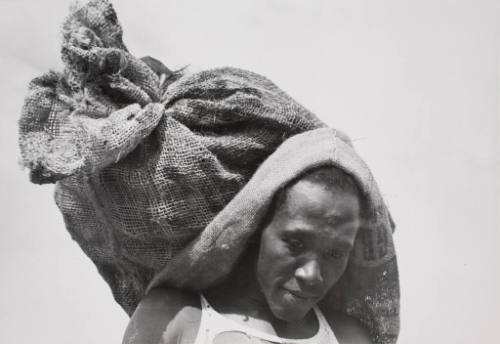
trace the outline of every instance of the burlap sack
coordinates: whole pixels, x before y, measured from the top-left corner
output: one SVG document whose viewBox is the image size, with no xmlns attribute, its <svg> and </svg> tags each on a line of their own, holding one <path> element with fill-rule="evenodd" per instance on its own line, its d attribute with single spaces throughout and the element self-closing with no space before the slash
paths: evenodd
<svg viewBox="0 0 500 344">
<path fill-rule="evenodd" d="M 198 242 L 212 221 L 247 183 L 264 160 L 290 136 L 326 126 L 321 121 L 264 77 L 250 72 L 232 68 L 224 68 L 195 73 L 173 73 L 146 60 L 137 59 L 128 52 L 122 41 L 122 31 L 112 6 L 106 0 L 92 0 L 81 6 L 74 6 L 63 27 L 62 58 L 65 64 L 64 73 L 50 72 L 31 81 L 19 125 L 19 140 L 23 163 L 31 170 L 31 180 L 36 183 L 56 183 L 55 198 L 68 230 L 110 286 L 116 301 L 131 315 L 155 275 L 160 281 L 174 257 L 184 273 L 194 276 L 189 264 L 180 265 L 182 255 L 189 251 L 190 243 Z M 370 327 L 378 343 L 391 343 L 394 339 L 394 328 L 364 305 L 372 300 L 356 298 L 346 303 L 336 297 L 337 309 L 359 302 L 361 306 L 350 312 Z M 391 325 L 397 317 L 397 303 L 400 296 L 392 294 Z M 371 285 L 367 285 L 360 293 L 365 296 Z"/>
</svg>

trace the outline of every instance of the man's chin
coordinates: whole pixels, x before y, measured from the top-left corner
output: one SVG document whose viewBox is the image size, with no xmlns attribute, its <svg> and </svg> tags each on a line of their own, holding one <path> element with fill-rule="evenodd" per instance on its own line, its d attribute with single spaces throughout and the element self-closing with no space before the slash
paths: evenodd
<svg viewBox="0 0 500 344">
<path fill-rule="evenodd" d="M 291 309 L 288 307 L 276 307 L 275 309 L 271 308 L 271 310 L 274 316 L 279 319 L 285 322 L 292 322 L 300 320 L 304 318 L 310 310 L 312 308 L 306 309 Z"/>
</svg>

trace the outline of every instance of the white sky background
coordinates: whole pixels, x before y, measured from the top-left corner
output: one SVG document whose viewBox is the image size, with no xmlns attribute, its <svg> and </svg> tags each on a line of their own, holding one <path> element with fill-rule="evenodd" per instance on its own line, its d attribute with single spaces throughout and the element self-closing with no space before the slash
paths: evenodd
<svg viewBox="0 0 500 344">
<path fill-rule="evenodd" d="M 178 68 L 188 64 L 197 69 L 228 65 L 249 69 L 267 76 L 328 123 L 351 135 L 358 151 L 372 169 L 397 224 L 396 240 L 401 278 L 402 300 L 402 329 L 399 343 L 500 343 L 500 275 L 498 97 L 498 7 L 494 1 L 455 1 L 433 0 L 405 1 L 289 1 L 282 0 L 222 1 L 116 1 L 115 6 L 124 29 L 124 40 L 131 52 L 137 56 L 150 55 L 161 59 L 168 67 Z M 69 1 L 0 0 L 0 109 L 2 116 L 0 140 L 2 176 L 0 190 L 0 210 L 3 224 L 0 230 L 0 343 L 119 343 L 128 318 L 113 300 L 110 291 L 93 266 L 66 231 L 52 196 L 53 186 L 37 186 L 29 183 L 27 173 L 18 167 L 17 120 L 29 80 L 51 69 L 60 70 L 59 47 L 59 28 L 67 12 Z"/>
</svg>

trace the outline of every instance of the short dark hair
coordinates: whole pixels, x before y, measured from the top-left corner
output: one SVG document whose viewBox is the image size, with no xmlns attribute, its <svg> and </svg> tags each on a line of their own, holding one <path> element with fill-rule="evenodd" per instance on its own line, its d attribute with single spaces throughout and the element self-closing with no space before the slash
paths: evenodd
<svg viewBox="0 0 500 344">
<path fill-rule="evenodd" d="M 266 227 L 273 219 L 276 212 L 283 204 L 287 198 L 287 190 L 300 181 L 307 181 L 324 186 L 325 188 L 335 192 L 350 193 L 356 195 L 361 203 L 361 193 L 353 177 L 342 169 L 334 166 L 321 166 L 308 170 L 288 183 L 276 193 L 264 217 L 260 227 L 262 229 Z"/>
</svg>

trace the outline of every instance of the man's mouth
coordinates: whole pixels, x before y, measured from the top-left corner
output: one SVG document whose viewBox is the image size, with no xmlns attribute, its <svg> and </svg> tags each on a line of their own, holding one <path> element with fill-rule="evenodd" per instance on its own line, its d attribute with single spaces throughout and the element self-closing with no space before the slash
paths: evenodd
<svg viewBox="0 0 500 344">
<path fill-rule="evenodd" d="M 318 298 L 317 295 L 312 294 L 303 292 L 301 291 L 284 288 L 284 290 L 285 290 L 293 296 L 299 299 L 310 301 Z"/>
</svg>

